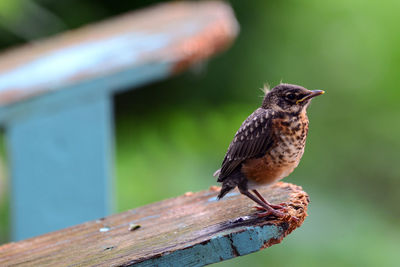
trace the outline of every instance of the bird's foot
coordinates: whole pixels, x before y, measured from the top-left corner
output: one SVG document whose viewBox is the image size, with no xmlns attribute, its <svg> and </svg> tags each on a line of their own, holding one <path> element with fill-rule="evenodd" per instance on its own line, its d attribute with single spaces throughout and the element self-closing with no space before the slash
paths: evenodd
<svg viewBox="0 0 400 267">
<path fill-rule="evenodd" d="M 282 209 L 287 210 L 287 203 L 283 203 L 285 202 L 281 203 L 280 203 L 276 205 L 274 204 L 270 204 L 270 208 L 271 207 L 274 209 Z"/>
<path fill-rule="evenodd" d="M 267 209 L 261 207 L 257 207 L 256 206 L 257 210 L 263 211 L 256 214 L 258 218 L 266 217 L 272 215 L 278 218 L 281 218 L 286 216 L 286 214 L 280 211 L 273 209 Z"/>
<path fill-rule="evenodd" d="M 290 215 L 286 213 L 283 213 L 288 211 L 289 210 L 285 207 L 280 206 L 280 207 L 279 211 L 275 209 L 266 209 L 262 207 L 257 206 L 253 207 L 255 208 L 259 211 L 263 211 L 256 214 L 256 216 L 260 218 L 266 217 L 272 215 L 278 218 L 283 218 L 287 216 L 290 216 L 289 221 L 292 223 L 296 223 L 296 225 L 299 221 L 299 218 L 298 218 L 295 216 Z"/>
<path fill-rule="evenodd" d="M 288 211 L 287 204 L 285 203 L 281 203 L 276 205 L 272 204 L 269 204 L 268 202 L 268 207 L 269 205 L 272 209 L 276 210 L 280 210 L 284 212 L 287 212 Z M 254 206 L 254 208 L 260 211 L 264 211 L 267 210 L 263 207 L 258 206 Z"/>
</svg>

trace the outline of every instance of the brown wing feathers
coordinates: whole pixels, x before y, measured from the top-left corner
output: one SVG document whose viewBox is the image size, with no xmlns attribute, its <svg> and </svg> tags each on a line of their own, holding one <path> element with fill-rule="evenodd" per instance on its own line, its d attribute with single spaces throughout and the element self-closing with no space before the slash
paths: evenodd
<svg viewBox="0 0 400 267">
<path fill-rule="evenodd" d="M 271 142 L 271 134 L 270 129 L 271 117 L 267 110 L 259 108 L 245 120 L 239 129 L 230 145 L 223 161 L 218 181 L 222 181 L 232 173 L 241 163 L 247 159 L 264 155 Z"/>
</svg>

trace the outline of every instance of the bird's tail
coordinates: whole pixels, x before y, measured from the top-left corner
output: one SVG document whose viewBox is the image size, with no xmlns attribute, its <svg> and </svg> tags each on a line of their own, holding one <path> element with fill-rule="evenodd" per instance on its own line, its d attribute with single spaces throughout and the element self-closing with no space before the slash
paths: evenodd
<svg viewBox="0 0 400 267">
<path fill-rule="evenodd" d="M 223 183 L 222 187 L 220 191 L 220 192 L 217 197 L 218 199 L 219 200 L 225 196 L 228 192 L 235 188 L 235 186 L 233 186 L 229 183 Z"/>
<path fill-rule="evenodd" d="M 219 179 L 216 181 L 222 183 L 222 187 L 217 197 L 218 199 L 219 200 L 224 197 L 227 193 L 236 187 L 241 180 L 242 180 L 243 176 L 240 171 L 237 170 L 230 174 L 229 176 L 221 177 L 221 169 L 218 169 L 213 175 Z"/>
</svg>

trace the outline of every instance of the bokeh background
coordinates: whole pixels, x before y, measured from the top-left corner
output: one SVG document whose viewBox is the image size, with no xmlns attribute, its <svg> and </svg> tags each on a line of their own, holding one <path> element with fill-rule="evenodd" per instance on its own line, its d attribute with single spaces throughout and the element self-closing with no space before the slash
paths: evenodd
<svg viewBox="0 0 400 267">
<path fill-rule="evenodd" d="M 213 59 L 201 71 L 187 72 L 168 80 L 116 96 L 116 142 L 117 210 L 122 211 L 191 191 L 203 190 L 216 183 L 212 174 L 219 166 L 229 143 L 240 124 L 261 102 L 263 84 L 277 85 L 280 81 L 299 84 L 311 89 L 324 89 L 327 93 L 314 101 L 309 109 L 310 130 L 305 154 L 299 168 L 285 180 L 303 186 L 310 196 L 309 216 L 301 228 L 296 230 L 281 243 L 261 252 L 217 264 L 221 266 L 345 266 L 398 266 L 400 259 L 400 150 L 400 0 L 367 1 L 363 0 L 347 1 L 292 0 L 244 1 L 230 1 L 241 26 L 241 32 L 231 49 Z M 156 3 L 161 1 L 56 0 L 0 0 L 0 50 Z M 9 236 L 7 175 L 5 150 L 2 144 L 0 171 L 0 243 L 7 242 Z"/>
</svg>

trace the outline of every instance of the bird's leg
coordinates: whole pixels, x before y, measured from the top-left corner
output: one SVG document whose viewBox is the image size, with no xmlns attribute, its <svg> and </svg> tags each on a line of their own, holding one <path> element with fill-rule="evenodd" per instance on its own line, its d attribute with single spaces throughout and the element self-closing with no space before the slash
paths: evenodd
<svg viewBox="0 0 400 267">
<path fill-rule="evenodd" d="M 280 209 L 287 210 L 286 206 L 285 208 L 286 203 L 281 203 L 277 205 L 272 204 L 265 200 L 263 197 L 257 190 L 253 189 L 254 194 L 263 202 L 269 206 L 274 209 Z M 263 208 L 261 207 L 256 206 L 255 208 L 259 210 L 263 210 Z"/>
<path fill-rule="evenodd" d="M 248 197 L 262 207 L 264 212 L 257 214 L 260 217 L 268 216 L 269 215 L 273 215 L 277 217 L 284 217 L 285 215 L 285 214 L 281 212 L 276 210 L 256 197 L 247 190 L 244 190 L 239 188 L 240 192 L 244 195 Z"/>
<path fill-rule="evenodd" d="M 257 190 L 253 189 L 252 191 L 256 194 L 257 197 L 267 205 L 274 209 L 279 209 L 284 212 L 286 212 L 288 211 L 287 205 L 286 203 L 281 203 L 277 205 L 270 204 L 269 202 L 265 200 L 262 196 Z M 291 216 L 290 220 L 297 223 L 299 222 L 299 219 L 297 217 L 293 216 Z M 265 208 L 263 207 L 255 206 L 256 209 L 261 211 L 265 211 Z M 262 215 L 265 213 L 260 213 L 259 216 L 261 217 L 267 215 Z"/>
</svg>

